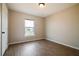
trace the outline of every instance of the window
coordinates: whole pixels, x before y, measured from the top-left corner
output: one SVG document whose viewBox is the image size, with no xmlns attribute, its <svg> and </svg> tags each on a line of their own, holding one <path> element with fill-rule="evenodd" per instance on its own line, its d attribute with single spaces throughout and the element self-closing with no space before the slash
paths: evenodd
<svg viewBox="0 0 79 59">
<path fill-rule="evenodd" d="M 25 36 L 33 36 L 34 34 L 34 21 L 30 20 L 25 20 Z"/>
</svg>

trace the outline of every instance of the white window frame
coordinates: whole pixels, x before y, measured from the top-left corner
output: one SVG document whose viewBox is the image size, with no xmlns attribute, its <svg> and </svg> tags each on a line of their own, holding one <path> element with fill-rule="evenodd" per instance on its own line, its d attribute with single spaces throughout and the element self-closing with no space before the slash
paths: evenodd
<svg viewBox="0 0 79 59">
<path fill-rule="evenodd" d="M 26 37 L 32 36 L 35 36 L 35 21 L 34 20 L 26 19 L 24 20 L 29 20 L 34 22 L 34 27 L 33 28 L 34 32 L 33 35 L 26 35 L 26 31 L 25 34 Z M 27 28 L 29 27 L 26 27 L 23 29 Z M 25 21 L 23 22 L 25 23 Z M 23 25 L 25 26 L 25 24 Z"/>
</svg>

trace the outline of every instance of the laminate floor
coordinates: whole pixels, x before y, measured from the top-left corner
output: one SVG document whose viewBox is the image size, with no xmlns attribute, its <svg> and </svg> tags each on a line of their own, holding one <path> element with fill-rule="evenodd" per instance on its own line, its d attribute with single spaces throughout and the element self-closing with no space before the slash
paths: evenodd
<svg viewBox="0 0 79 59">
<path fill-rule="evenodd" d="M 39 41 L 34 41 L 30 42 L 17 44 L 11 45 L 9 45 L 9 47 L 6 51 L 4 55 L 5 56 L 79 56 L 79 50 L 78 50 L 65 46 L 52 42 L 51 42 L 47 40 L 37 40 Z"/>
</svg>

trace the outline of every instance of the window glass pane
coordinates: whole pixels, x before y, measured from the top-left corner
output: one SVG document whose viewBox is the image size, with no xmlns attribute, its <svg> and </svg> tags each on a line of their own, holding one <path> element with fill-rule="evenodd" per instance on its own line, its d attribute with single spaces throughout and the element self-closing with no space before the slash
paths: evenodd
<svg viewBox="0 0 79 59">
<path fill-rule="evenodd" d="M 25 27 L 34 27 L 34 21 L 29 20 L 25 20 Z"/>
<path fill-rule="evenodd" d="M 34 34 L 34 21 L 30 20 L 25 20 L 25 36 L 33 36 Z"/>
</svg>

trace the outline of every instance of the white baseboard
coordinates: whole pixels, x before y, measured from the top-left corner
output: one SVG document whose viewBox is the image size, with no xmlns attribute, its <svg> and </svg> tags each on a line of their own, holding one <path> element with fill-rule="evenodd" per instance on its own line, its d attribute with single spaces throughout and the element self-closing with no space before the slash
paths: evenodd
<svg viewBox="0 0 79 59">
<path fill-rule="evenodd" d="M 47 39 L 49 38 L 45 39 L 59 44 L 70 47 L 71 48 L 73 48 L 79 50 L 79 47 L 77 47 L 66 44 L 59 42 L 55 41 L 51 39 Z M 19 41 L 17 42 L 13 42 L 9 43 L 9 45 L 14 44 L 21 43 L 28 42 L 30 41 Z M 42 39 L 37 39 L 37 40 L 41 40 Z M 31 41 L 35 41 L 35 40 L 31 40 Z"/>
<path fill-rule="evenodd" d="M 14 42 L 10 42 L 9 45 L 15 44 L 22 43 L 33 41 L 34 41 L 36 40 L 31 40 L 27 41 L 28 40 L 24 41 L 20 41 Z M 38 40 L 42 40 L 43 38 L 39 39 L 35 39 Z"/>
<path fill-rule="evenodd" d="M 51 39 L 47 39 L 49 38 L 45 39 L 56 43 L 59 44 L 69 47 L 75 49 L 79 50 L 79 47 L 77 47 L 66 44 L 55 41 Z"/>
</svg>

